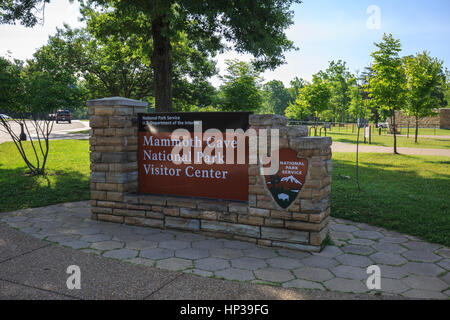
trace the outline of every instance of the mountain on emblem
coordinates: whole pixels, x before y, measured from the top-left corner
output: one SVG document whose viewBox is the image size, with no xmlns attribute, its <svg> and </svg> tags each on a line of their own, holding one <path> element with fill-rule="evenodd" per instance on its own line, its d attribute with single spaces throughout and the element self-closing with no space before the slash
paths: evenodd
<svg viewBox="0 0 450 320">
<path fill-rule="evenodd" d="M 297 156 L 297 151 L 290 149 L 281 149 L 279 152 L 279 169 L 276 174 L 269 176 L 265 176 L 266 185 L 274 200 L 281 208 L 286 209 L 297 199 L 305 182 L 308 168 L 308 160 L 299 158 Z"/>
<path fill-rule="evenodd" d="M 282 178 L 281 181 L 284 182 L 294 183 L 302 185 L 302 183 L 295 178 L 295 177 L 291 175 L 292 176 Z"/>
</svg>

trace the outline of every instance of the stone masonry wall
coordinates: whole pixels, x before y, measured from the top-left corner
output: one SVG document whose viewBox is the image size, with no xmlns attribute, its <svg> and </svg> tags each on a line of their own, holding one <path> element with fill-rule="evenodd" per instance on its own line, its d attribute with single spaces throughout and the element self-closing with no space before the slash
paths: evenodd
<svg viewBox="0 0 450 320">
<path fill-rule="evenodd" d="M 440 128 L 443 129 L 450 129 L 450 108 L 444 108 L 440 109 Z"/>
<path fill-rule="evenodd" d="M 152 227 L 176 229 L 253 242 L 261 245 L 282 247 L 310 251 L 319 251 L 328 233 L 328 224 L 330 212 L 331 169 L 331 137 L 307 137 L 307 126 L 288 127 L 286 117 L 270 115 L 250 115 L 250 127 L 257 130 L 275 128 L 280 131 L 280 148 L 291 148 L 298 152 L 298 157 L 308 159 L 308 171 L 304 185 L 297 199 L 287 210 L 279 208 L 266 187 L 258 165 L 249 165 L 249 201 L 245 202 L 201 199 L 143 194 L 138 194 L 138 162 L 137 113 L 145 112 L 146 103 L 117 97 L 88 101 L 92 131 L 91 140 L 91 198 L 92 218 L 98 220 Z M 250 146 L 250 152 L 255 152 L 255 146 Z"/>
<path fill-rule="evenodd" d="M 401 127 L 407 127 L 409 121 L 409 125 L 412 129 L 415 125 L 415 118 L 416 117 L 408 116 L 401 111 L 396 111 L 396 123 Z M 419 119 L 418 123 L 420 128 L 421 127 L 434 127 L 439 126 L 440 121 L 440 117 L 439 113 L 434 116 L 424 117 Z M 387 120 L 391 125 L 391 119 L 389 118 Z"/>
</svg>

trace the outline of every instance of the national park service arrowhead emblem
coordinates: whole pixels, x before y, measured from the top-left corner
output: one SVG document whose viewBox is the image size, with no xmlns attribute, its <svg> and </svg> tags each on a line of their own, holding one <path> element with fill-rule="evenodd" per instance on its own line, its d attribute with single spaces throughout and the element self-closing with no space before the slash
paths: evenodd
<svg viewBox="0 0 450 320">
<path fill-rule="evenodd" d="M 308 159 L 298 159 L 296 150 L 288 149 L 281 149 L 279 152 L 279 171 L 274 175 L 264 176 L 267 187 L 277 204 L 284 209 L 288 208 L 297 198 L 305 182 L 308 166 Z"/>
</svg>

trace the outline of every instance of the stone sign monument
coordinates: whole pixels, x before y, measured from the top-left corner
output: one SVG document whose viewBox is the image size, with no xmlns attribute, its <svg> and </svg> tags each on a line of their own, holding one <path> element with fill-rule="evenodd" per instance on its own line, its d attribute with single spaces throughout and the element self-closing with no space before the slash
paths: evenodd
<svg viewBox="0 0 450 320">
<path fill-rule="evenodd" d="M 88 101 L 91 129 L 90 147 L 91 169 L 91 197 L 92 219 L 150 227 L 174 229 L 248 241 L 264 245 L 319 252 L 327 235 L 330 210 L 331 172 L 331 137 L 307 137 L 307 126 L 288 126 L 286 117 L 271 115 L 255 115 L 248 113 L 144 113 L 148 103 L 117 97 Z M 268 153 L 261 153 L 266 144 Z"/>
</svg>

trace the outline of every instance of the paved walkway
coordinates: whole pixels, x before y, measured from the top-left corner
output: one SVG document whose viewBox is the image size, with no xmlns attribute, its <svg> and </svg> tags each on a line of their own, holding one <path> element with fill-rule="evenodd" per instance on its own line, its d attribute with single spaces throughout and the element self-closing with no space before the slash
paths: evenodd
<svg viewBox="0 0 450 320">
<path fill-rule="evenodd" d="M 65 133 L 52 133 L 49 138 L 51 139 L 49 140 L 88 140 L 90 137 L 90 135 L 85 133 L 70 133 L 63 132 Z"/>
<path fill-rule="evenodd" d="M 96 276 L 94 271 L 118 284 L 128 281 L 116 297 L 91 284 L 90 289 L 108 298 L 127 297 L 127 288 L 141 288 L 147 280 L 165 282 L 164 288 L 142 297 L 159 298 L 169 298 L 177 295 L 182 298 L 193 298 L 179 295 L 187 290 L 197 298 L 226 298 L 228 294 L 235 298 L 256 298 L 262 296 L 270 298 L 326 298 L 337 292 L 364 294 L 369 292 L 365 284 L 367 266 L 377 264 L 381 270 L 381 297 L 399 295 L 404 297 L 446 299 L 450 298 L 450 248 L 421 241 L 415 238 L 368 225 L 335 219 L 331 221 L 331 236 L 335 245 L 327 246 L 321 253 L 313 254 L 291 250 L 259 247 L 253 244 L 239 241 L 220 239 L 189 233 L 115 224 L 90 220 L 89 202 L 78 202 L 17 211 L 0 215 L 0 220 L 35 238 L 44 239 L 39 250 L 3 263 L 0 254 L 0 289 L 4 278 L 11 285 L 24 284 L 34 288 L 39 287 L 39 283 L 25 271 L 29 263 L 42 268 L 49 259 L 58 263 L 78 264 L 78 259 L 85 259 L 90 273 L 85 279 Z M 123 273 L 116 260 L 126 261 L 137 267 L 149 266 L 164 270 L 181 271 L 182 277 L 158 271 L 139 271 L 135 278 Z M 214 284 L 215 291 L 210 297 L 197 286 L 210 286 L 211 278 L 242 281 Z M 69 296 L 63 280 L 52 292 L 64 292 Z M 60 244 L 57 254 L 48 253 L 50 243 Z M 108 276 L 102 265 L 117 266 Z M 271 284 L 275 287 L 250 287 L 251 283 Z M 303 291 L 284 291 L 281 289 L 315 289 L 307 294 Z M 238 293 L 234 293 L 230 283 L 243 286 Z M 71 253 L 64 247 L 78 249 Z M 190 288 L 184 288 L 187 282 L 191 283 Z M 0 253 L 2 249 L 2 240 L 0 236 Z M 13 245 L 22 246 L 21 241 Z M 201 278 L 191 278 L 197 274 Z"/>
<path fill-rule="evenodd" d="M 160 299 L 185 299 L 202 300 L 211 299 L 232 300 L 236 299 L 257 300 L 293 299 L 297 300 L 314 299 L 395 299 L 397 296 L 383 297 L 374 295 L 356 294 L 346 294 L 314 290 L 275 287 L 244 282 L 226 281 L 198 276 L 180 272 L 175 272 L 137 264 L 125 262 L 56 245 L 27 235 L 0 222 L 0 300 L 11 299 L 145 299 L 153 300 Z M 81 290 L 68 290 L 66 284 L 68 276 L 66 270 L 69 265 L 79 265 L 81 272 Z"/>
<path fill-rule="evenodd" d="M 405 148 L 401 147 L 397 149 L 400 154 L 415 155 L 428 155 L 443 156 L 450 157 L 450 149 L 436 149 L 414 148 Z M 364 153 L 393 153 L 393 147 L 376 146 L 372 146 L 361 144 L 359 146 L 359 152 Z M 333 141 L 332 146 L 332 152 L 356 152 L 356 144 L 353 144 Z"/>
</svg>

